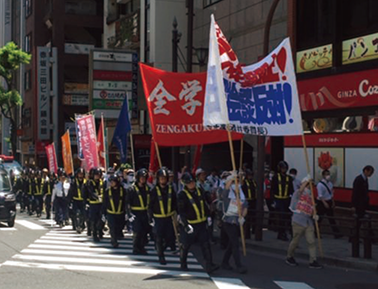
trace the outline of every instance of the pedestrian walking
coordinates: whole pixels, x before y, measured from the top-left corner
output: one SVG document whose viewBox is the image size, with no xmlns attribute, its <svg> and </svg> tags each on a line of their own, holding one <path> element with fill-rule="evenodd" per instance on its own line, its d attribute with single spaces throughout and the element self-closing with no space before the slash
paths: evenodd
<svg viewBox="0 0 378 289">
<path fill-rule="evenodd" d="M 68 193 L 70 185 L 69 181 L 67 180 L 67 176 L 64 170 L 62 169 L 58 169 L 58 180 L 59 180 L 55 185 L 53 191 L 51 200 L 54 207 L 55 213 L 55 220 L 57 224 L 61 227 L 65 226 L 64 225 L 66 207 L 67 203 L 66 200 Z"/>
<path fill-rule="evenodd" d="M 293 236 L 288 249 L 286 263 L 291 266 L 298 266 L 298 264 L 294 258 L 294 253 L 298 246 L 300 239 L 305 236 L 309 252 L 309 268 L 314 269 L 321 269 L 324 267 L 317 262 L 315 233 L 314 228 L 314 219 L 318 219 L 318 215 L 314 215 L 315 210 L 312 201 L 310 185 L 312 181 L 308 176 L 302 180 L 300 189 L 296 191 L 293 195 L 290 206 L 290 210 L 293 212 L 292 219 L 292 226 Z"/>
<path fill-rule="evenodd" d="M 301 181 L 297 178 L 297 169 L 293 168 L 291 168 L 289 172 L 289 175 L 292 177 L 293 181 L 293 188 L 294 192 L 298 190 L 299 189 L 301 185 Z"/>
<path fill-rule="evenodd" d="M 245 172 L 245 178 L 242 182 L 242 189 L 245 195 L 246 195 L 246 199 L 248 203 L 248 212 L 244 226 L 245 238 L 247 239 L 251 239 L 251 229 L 253 235 L 255 232 L 255 222 L 256 210 L 256 206 L 257 194 L 256 196 L 257 188 L 257 184 L 254 179 L 254 174 L 252 170 L 248 169 Z"/>
</svg>

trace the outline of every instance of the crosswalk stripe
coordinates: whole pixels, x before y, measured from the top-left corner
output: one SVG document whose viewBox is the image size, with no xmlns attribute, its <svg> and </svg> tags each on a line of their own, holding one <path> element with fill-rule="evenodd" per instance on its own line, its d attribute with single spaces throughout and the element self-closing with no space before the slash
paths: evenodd
<svg viewBox="0 0 378 289">
<path fill-rule="evenodd" d="M 116 265 L 123 266 L 138 266 L 138 267 L 142 266 L 148 268 L 155 267 L 176 268 L 180 268 L 180 264 L 176 263 L 172 263 L 167 265 L 162 265 L 156 262 L 146 262 L 131 260 L 126 261 L 120 260 L 109 260 L 90 258 L 91 259 L 85 258 L 80 258 L 48 256 L 41 256 L 27 255 L 17 254 L 11 258 L 17 259 L 33 261 L 56 262 L 79 263 L 102 264 Z M 196 265 L 191 265 L 190 268 L 193 269 L 199 269 L 199 270 L 203 269 L 202 266 Z"/>
<path fill-rule="evenodd" d="M 123 267 L 93 266 L 74 265 L 60 264 L 48 264 L 29 262 L 7 261 L 3 263 L 3 266 L 9 266 L 20 267 L 45 269 L 58 270 L 83 271 L 103 272 L 124 273 L 134 274 L 151 275 L 162 275 L 182 277 L 190 277 L 205 278 L 209 278 L 209 275 L 207 273 L 197 272 L 186 272 L 171 270 L 166 270 L 145 268 L 127 268 Z"/>
<path fill-rule="evenodd" d="M 1 226 L 0 231 L 16 231 L 17 229 L 13 227 L 2 227 Z"/>
<path fill-rule="evenodd" d="M 242 280 L 234 278 L 225 278 L 217 277 L 213 277 L 211 278 L 215 285 L 220 289 L 249 289 L 242 281 Z"/>
<path fill-rule="evenodd" d="M 100 253 L 102 254 L 88 252 L 72 251 L 64 251 L 50 250 L 34 249 L 23 249 L 20 253 L 27 254 L 34 254 L 49 255 L 72 256 L 90 257 L 105 258 L 115 259 L 144 260 L 148 260 L 157 259 L 156 255 L 135 255 L 113 254 L 106 254 Z M 165 258 L 167 262 L 179 262 L 179 257 L 174 257 L 166 256 Z M 192 263 L 196 264 L 199 262 L 194 258 L 188 258 L 188 262 L 189 266 Z"/>
<path fill-rule="evenodd" d="M 296 282 L 278 281 L 274 281 L 274 283 L 278 286 L 283 289 L 314 289 L 314 288 L 305 283 L 301 282 Z"/>
<path fill-rule="evenodd" d="M 44 227 L 29 221 L 25 220 L 15 220 L 16 224 L 20 225 L 32 230 L 46 230 L 46 228 L 44 228 Z"/>
<path fill-rule="evenodd" d="M 123 249 L 119 248 L 115 249 L 112 248 L 88 247 L 66 246 L 62 245 L 54 245 L 36 244 L 32 244 L 28 246 L 28 248 L 49 249 L 74 250 L 72 251 L 87 251 L 98 252 L 119 253 L 132 254 L 133 249 Z M 165 255 L 168 256 L 176 256 L 170 252 L 166 252 Z M 156 254 L 156 251 L 149 251 L 150 255 Z M 179 256 L 176 257 L 179 258 Z"/>
</svg>

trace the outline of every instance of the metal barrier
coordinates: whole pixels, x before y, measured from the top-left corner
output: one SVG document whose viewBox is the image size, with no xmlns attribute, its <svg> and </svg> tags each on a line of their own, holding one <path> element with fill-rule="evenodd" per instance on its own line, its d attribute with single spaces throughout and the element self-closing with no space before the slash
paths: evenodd
<svg viewBox="0 0 378 289">
<path fill-rule="evenodd" d="M 331 228 L 337 226 L 343 236 L 347 237 L 349 242 L 351 243 L 351 247 L 352 257 L 359 258 L 360 256 L 360 240 L 362 240 L 363 250 L 363 258 L 368 259 L 372 259 L 372 246 L 376 239 L 378 241 L 378 235 L 374 234 L 374 228 L 378 228 L 378 220 L 373 220 L 369 217 L 359 218 L 355 214 L 351 217 L 344 217 L 338 216 L 332 217 L 326 216 L 322 216 L 322 219 L 328 219 L 327 223 L 323 222 L 323 221 L 319 224 L 321 235 L 335 235 L 335 231 Z M 257 230 L 265 228 L 272 231 L 277 231 L 281 229 L 287 230 L 291 230 L 291 220 L 292 212 L 265 211 L 249 210 L 246 220 L 250 225 L 251 228 L 255 227 Z M 329 221 L 332 218 L 336 223 L 336 225 L 332 225 Z"/>
</svg>

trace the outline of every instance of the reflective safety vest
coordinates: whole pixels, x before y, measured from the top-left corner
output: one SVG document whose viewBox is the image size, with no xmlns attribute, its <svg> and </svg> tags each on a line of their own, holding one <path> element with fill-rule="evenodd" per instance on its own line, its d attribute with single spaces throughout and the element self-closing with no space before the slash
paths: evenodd
<svg viewBox="0 0 378 289">
<path fill-rule="evenodd" d="M 290 197 L 288 192 L 289 188 L 289 183 L 290 179 L 289 176 L 286 176 L 286 181 L 284 193 L 283 193 L 281 173 L 277 175 L 278 179 L 278 184 L 279 194 L 274 196 L 276 197 L 274 198 L 281 199 L 288 199 Z"/>
<path fill-rule="evenodd" d="M 102 180 L 101 179 L 99 183 L 100 185 L 100 192 L 97 188 L 96 183 L 94 180 L 91 180 L 91 181 L 95 188 L 95 192 L 96 192 L 98 196 L 98 200 L 91 200 L 90 198 L 89 203 L 92 204 L 100 204 L 102 203 L 103 193 L 104 193 L 103 184 Z"/>
<path fill-rule="evenodd" d="M 172 186 L 169 186 L 168 195 L 168 205 L 167 212 L 165 212 L 163 200 L 161 192 L 159 187 L 157 186 L 156 185 L 157 196 L 158 194 L 158 199 L 160 207 L 160 214 L 155 214 L 154 212 L 153 216 L 157 218 L 163 218 L 170 217 L 174 215 L 174 212 L 171 211 L 172 203 Z"/>
<path fill-rule="evenodd" d="M 251 183 L 247 180 L 245 180 L 246 184 L 248 189 L 247 200 L 254 200 L 256 199 L 256 195 L 252 195 L 252 191 L 251 186 L 253 184 L 256 190 L 257 186 L 257 185 L 255 181 L 253 180 L 251 185 Z"/>
<path fill-rule="evenodd" d="M 51 186 L 49 181 L 47 184 L 47 194 L 45 195 L 51 195 Z"/>
<path fill-rule="evenodd" d="M 76 180 L 77 192 L 77 197 L 73 197 L 74 200 L 78 201 L 82 201 L 84 200 L 82 196 L 81 188 L 80 187 L 79 181 L 78 179 L 74 179 Z M 84 186 L 86 184 L 86 180 L 84 178 L 83 183 Z"/>
<path fill-rule="evenodd" d="M 124 213 L 123 206 L 122 197 L 123 199 L 123 189 L 124 188 L 120 187 L 120 197 L 117 211 L 115 210 L 115 206 L 112 193 L 112 188 L 109 189 L 109 199 L 111 207 L 111 210 L 107 209 L 107 212 L 110 214 L 114 214 L 119 215 Z"/>
<path fill-rule="evenodd" d="M 196 214 L 196 219 L 194 220 L 187 220 L 189 224 L 196 224 L 201 223 L 206 221 L 205 210 L 204 202 L 199 189 L 197 187 L 197 194 L 200 200 L 201 212 L 200 212 L 198 207 L 190 193 L 186 190 L 184 190 L 184 191 L 192 206 Z"/>
<path fill-rule="evenodd" d="M 131 206 L 131 210 L 140 211 L 146 211 L 148 208 L 150 202 L 150 198 L 149 189 L 147 185 L 145 187 L 147 194 L 147 203 L 145 206 L 143 199 L 143 198 L 137 185 L 134 185 L 136 193 L 137 193 L 139 200 L 140 206 Z"/>
<path fill-rule="evenodd" d="M 34 180 L 36 191 L 35 195 L 37 196 L 41 196 L 43 193 L 43 189 L 44 181 L 45 180 L 41 179 L 41 183 L 38 187 L 37 181 L 35 180 Z M 31 193 L 32 190 L 32 183 L 30 181 L 29 189 Z"/>
</svg>

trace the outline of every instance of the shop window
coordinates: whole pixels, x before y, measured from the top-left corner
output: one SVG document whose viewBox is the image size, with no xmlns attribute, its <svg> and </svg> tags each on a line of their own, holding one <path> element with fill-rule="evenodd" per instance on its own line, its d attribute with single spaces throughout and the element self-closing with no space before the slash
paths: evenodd
<svg viewBox="0 0 378 289">
<path fill-rule="evenodd" d="M 32 40 L 31 35 L 32 34 L 29 34 L 25 36 L 25 46 L 24 48 L 25 52 L 30 53 L 31 53 Z"/>
<path fill-rule="evenodd" d="M 31 70 L 29 70 L 25 72 L 24 77 L 24 89 L 26 90 L 30 90 L 32 88 L 31 75 Z"/>
<path fill-rule="evenodd" d="M 333 35 L 332 22 L 335 15 L 333 1 L 325 0 L 307 0 L 305 1 L 298 1 L 297 12 L 297 46 L 298 50 L 310 48 L 318 46 L 322 44 L 327 44 L 332 42 Z"/>
<path fill-rule="evenodd" d="M 204 0 L 204 6 L 203 4 L 204 8 L 205 8 L 209 6 L 219 2 L 223 0 Z"/>
<path fill-rule="evenodd" d="M 25 16 L 26 18 L 30 16 L 32 13 L 32 0 L 25 0 Z"/>
</svg>

